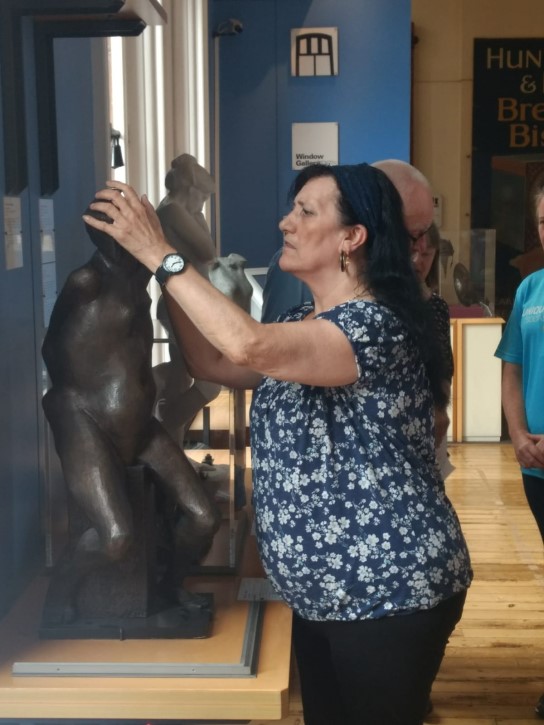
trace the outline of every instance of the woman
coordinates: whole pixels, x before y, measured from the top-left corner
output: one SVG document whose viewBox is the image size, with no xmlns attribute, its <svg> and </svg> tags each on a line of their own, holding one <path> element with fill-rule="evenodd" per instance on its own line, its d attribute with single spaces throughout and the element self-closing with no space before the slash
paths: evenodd
<svg viewBox="0 0 544 725">
<path fill-rule="evenodd" d="M 526 277 L 517 288 L 513 308 L 495 355 L 504 361 L 502 383 L 502 404 L 516 457 L 521 467 L 522 477 L 526 498 L 544 541 L 544 402 L 544 351 L 542 337 L 544 321 L 544 270 L 539 270 Z M 537 192 L 535 199 L 536 219 L 540 242 L 544 249 L 544 187 Z M 536 706 L 537 715 L 544 718 L 544 694 Z"/>
<path fill-rule="evenodd" d="M 194 374 L 232 386 L 255 387 L 251 417 L 254 497 L 259 548 L 268 577 L 294 611 L 293 639 L 300 674 L 305 725 L 417 725 L 423 721 L 431 686 L 440 665 L 447 640 L 460 617 L 471 576 L 469 557 L 457 518 L 445 494 L 434 455 L 433 404 L 444 400 L 437 356 L 429 355 L 428 312 L 412 269 L 399 195 L 384 173 L 366 164 L 351 166 L 309 166 L 295 178 L 292 208 L 279 225 L 285 239 L 280 267 L 297 275 L 312 291 L 314 302 L 292 310 L 278 323 L 260 324 L 231 304 L 190 267 L 166 281 L 172 321 Z M 125 185 L 111 182 L 112 187 L 97 193 L 96 210 L 111 211 L 110 233 L 150 269 L 156 269 L 171 248 L 163 237 L 150 204 Z"/>
<path fill-rule="evenodd" d="M 418 279 L 420 283 L 423 297 L 430 307 L 434 321 L 436 339 L 443 362 L 443 388 L 449 402 L 451 392 L 451 387 L 454 370 L 454 363 L 450 333 L 450 318 L 448 304 L 438 293 L 440 234 L 434 222 L 424 235 L 412 244 L 412 261 Z M 435 410 L 435 425 L 437 457 L 444 479 L 453 469 L 447 454 L 447 431 L 449 424 L 449 418 L 446 407 Z"/>
</svg>

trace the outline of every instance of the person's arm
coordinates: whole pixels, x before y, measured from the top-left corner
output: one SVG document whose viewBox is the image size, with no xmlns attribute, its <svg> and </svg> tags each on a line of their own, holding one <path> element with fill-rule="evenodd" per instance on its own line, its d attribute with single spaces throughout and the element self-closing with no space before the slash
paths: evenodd
<svg viewBox="0 0 544 725">
<path fill-rule="evenodd" d="M 502 404 L 516 457 L 521 466 L 525 468 L 544 468 L 544 436 L 531 434 L 528 430 L 522 391 L 522 366 L 514 363 L 504 362 L 502 380 Z"/>
<path fill-rule="evenodd" d="M 323 319 L 284 323 L 261 324 L 218 291 L 189 264 L 187 270 L 170 278 L 167 283 L 168 294 L 183 310 L 193 325 L 210 344 L 206 349 L 209 356 L 216 349 L 215 365 L 225 364 L 224 357 L 238 368 L 241 382 L 243 370 L 252 372 L 248 379 L 255 380 L 255 372 L 276 378 L 304 384 L 324 386 L 339 386 L 354 382 L 359 376 L 354 352 L 345 334 L 332 323 Z M 91 208 L 104 212 L 114 220 L 111 225 L 86 215 L 85 222 L 109 234 L 152 272 L 158 268 L 165 255 L 174 251 L 165 238 L 153 207 L 145 197 L 141 200 L 129 185 L 111 181 L 112 188 L 99 191 L 96 196 L 100 201 L 92 204 Z M 181 328 L 178 332 L 182 341 L 186 332 Z"/>
<path fill-rule="evenodd" d="M 453 353 L 451 345 L 450 320 L 449 308 L 445 300 L 437 294 L 429 292 L 428 301 L 431 307 L 433 315 L 436 339 L 442 361 L 444 378 L 442 385 L 447 403 L 442 406 L 435 406 L 435 441 L 436 449 L 440 446 L 447 433 L 450 422 L 447 407 L 451 397 L 451 386 L 454 368 Z"/>
<path fill-rule="evenodd" d="M 232 388 L 249 389 L 256 388 L 263 376 L 259 373 L 235 365 L 207 340 L 192 322 L 177 302 L 164 289 L 163 297 L 166 302 L 171 326 L 189 372 L 194 378 L 222 384 Z"/>
<path fill-rule="evenodd" d="M 435 406 L 435 447 L 438 448 L 446 435 L 450 424 L 450 420 L 447 408 L 447 406 Z M 445 379 L 442 385 L 447 396 L 448 401 L 450 400 L 451 392 L 451 383 Z"/>
</svg>

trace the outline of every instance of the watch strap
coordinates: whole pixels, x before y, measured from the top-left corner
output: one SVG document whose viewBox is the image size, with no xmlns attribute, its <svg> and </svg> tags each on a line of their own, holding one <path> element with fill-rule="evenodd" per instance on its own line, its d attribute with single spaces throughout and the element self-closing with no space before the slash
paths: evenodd
<svg viewBox="0 0 544 725">
<path fill-rule="evenodd" d="M 164 286 L 169 278 L 171 277 L 173 273 L 166 270 L 161 264 L 157 269 L 155 273 L 155 277 L 158 282 L 161 286 Z"/>
</svg>

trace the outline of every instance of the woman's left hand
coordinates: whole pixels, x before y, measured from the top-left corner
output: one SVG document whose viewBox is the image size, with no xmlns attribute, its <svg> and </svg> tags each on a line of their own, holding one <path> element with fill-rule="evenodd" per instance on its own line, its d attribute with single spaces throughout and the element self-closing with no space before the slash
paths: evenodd
<svg viewBox="0 0 544 725">
<path fill-rule="evenodd" d="M 96 193 L 94 202 L 90 204 L 90 209 L 102 212 L 112 219 L 112 224 L 101 221 L 90 215 L 84 215 L 84 221 L 89 225 L 113 237 L 117 242 L 151 271 L 155 272 L 165 255 L 175 250 L 169 245 L 164 235 L 158 218 L 153 207 L 145 195 L 141 199 L 132 187 L 119 181 L 107 181 L 107 188 L 101 190 Z"/>
</svg>

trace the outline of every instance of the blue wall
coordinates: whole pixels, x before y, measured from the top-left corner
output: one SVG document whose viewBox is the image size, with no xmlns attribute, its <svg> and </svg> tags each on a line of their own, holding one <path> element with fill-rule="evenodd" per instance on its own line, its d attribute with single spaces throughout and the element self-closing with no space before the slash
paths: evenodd
<svg viewBox="0 0 544 725">
<path fill-rule="evenodd" d="M 410 134 L 410 59 L 411 53 L 410 0 L 233 0 L 210 0 L 210 28 L 212 33 L 227 18 L 238 18 L 244 27 L 242 34 L 220 38 L 220 177 L 222 254 L 235 251 L 247 258 L 250 266 L 264 266 L 281 243 L 277 222 L 286 209 L 287 192 L 296 172 L 291 170 L 291 124 L 297 122 L 339 122 L 339 163 L 353 163 L 393 157 L 409 160 Z M 290 71 L 290 29 L 305 27 L 338 27 L 339 47 L 339 75 L 331 77 L 292 77 Z"/>
</svg>

